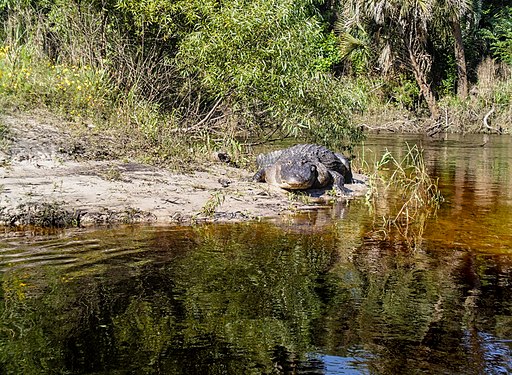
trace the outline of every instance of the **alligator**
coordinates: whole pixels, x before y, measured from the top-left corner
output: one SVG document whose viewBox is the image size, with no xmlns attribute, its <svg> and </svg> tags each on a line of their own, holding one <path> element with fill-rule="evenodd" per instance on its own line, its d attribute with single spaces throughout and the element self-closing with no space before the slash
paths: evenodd
<svg viewBox="0 0 512 375">
<path fill-rule="evenodd" d="M 289 148 L 258 155 L 257 160 L 257 164 L 259 169 L 253 177 L 253 181 L 262 182 L 266 182 L 272 185 L 288 190 L 305 190 L 313 188 L 323 188 L 332 185 L 338 195 L 347 191 L 344 187 L 344 183 L 352 183 L 352 174 L 349 160 L 341 154 L 335 153 L 323 146 L 312 144 L 300 144 Z"/>
</svg>

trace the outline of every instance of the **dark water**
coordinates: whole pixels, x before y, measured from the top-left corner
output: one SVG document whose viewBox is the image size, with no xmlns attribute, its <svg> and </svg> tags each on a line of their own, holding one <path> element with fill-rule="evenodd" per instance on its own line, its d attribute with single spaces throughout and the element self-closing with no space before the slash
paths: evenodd
<svg viewBox="0 0 512 375">
<path fill-rule="evenodd" d="M 446 201 L 435 216 L 425 221 L 417 231 L 383 234 L 363 198 L 328 210 L 315 211 L 273 222 L 211 225 L 192 227 L 126 227 L 109 230 L 42 232 L 21 236 L 7 231 L 0 241 L 0 374 L 426 374 L 506 374 L 512 372 L 512 174 L 512 144 L 510 138 L 488 138 L 486 145 L 482 136 L 431 140 L 377 135 L 365 143 L 366 159 L 379 158 L 386 147 L 398 154 L 403 152 L 405 140 L 423 146 L 429 169 L 438 177 Z"/>
</svg>

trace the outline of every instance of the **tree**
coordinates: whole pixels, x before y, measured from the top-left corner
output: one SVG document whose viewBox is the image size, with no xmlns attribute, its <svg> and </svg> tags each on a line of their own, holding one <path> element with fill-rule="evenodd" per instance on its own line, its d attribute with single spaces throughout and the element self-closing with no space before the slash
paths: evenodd
<svg viewBox="0 0 512 375">
<path fill-rule="evenodd" d="M 468 82 L 466 60 L 462 32 L 461 21 L 468 13 L 472 8 L 471 0 L 437 0 L 437 14 L 435 19 L 441 22 L 441 28 L 448 22 L 453 37 L 454 47 L 454 55 L 457 68 L 457 95 L 463 99 L 467 97 L 468 93 Z"/>
<path fill-rule="evenodd" d="M 426 45 L 428 33 L 428 24 L 432 20 L 434 0 L 400 0 L 393 2 L 386 2 L 379 0 L 350 0 L 344 4 L 340 4 L 341 12 L 342 27 L 349 32 L 359 28 L 370 30 L 381 52 L 378 60 L 385 73 L 398 62 L 406 65 L 408 69 L 412 72 L 430 111 L 432 117 L 437 118 L 439 112 L 434 94 L 428 80 L 432 62 L 431 56 L 426 52 Z"/>
<path fill-rule="evenodd" d="M 469 8 L 468 2 L 464 0 L 402 0 L 392 1 L 370 0 L 350 0 L 340 5 L 340 20 L 338 29 L 351 33 L 362 30 L 371 34 L 374 45 L 380 50 L 378 61 L 382 70 L 387 73 L 393 66 L 404 66 L 413 74 L 422 95 L 426 102 L 432 117 L 437 120 L 439 112 L 434 92 L 429 81 L 432 64 L 432 57 L 427 48 L 427 43 L 431 40 L 430 35 L 431 25 L 438 24 L 446 27 L 445 20 L 447 15 L 455 42 L 455 54 L 459 76 L 459 93 L 463 96 L 467 95 L 467 75 L 460 23 L 462 17 Z M 349 39 L 345 36 L 344 41 Z"/>
</svg>

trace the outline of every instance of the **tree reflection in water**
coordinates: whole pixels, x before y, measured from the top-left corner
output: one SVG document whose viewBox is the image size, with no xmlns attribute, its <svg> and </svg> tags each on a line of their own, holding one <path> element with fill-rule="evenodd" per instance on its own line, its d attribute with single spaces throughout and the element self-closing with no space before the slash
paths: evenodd
<svg viewBox="0 0 512 375">
<path fill-rule="evenodd" d="M 14 238 L 0 240 L 0 373 L 13 374 L 69 373 L 262 374 L 370 373 L 375 374 L 455 373 L 460 374 L 503 374 L 512 372 L 512 244 L 511 169 L 494 161 L 507 159 L 512 147 L 496 147 L 497 156 L 487 149 L 481 158 L 472 147 L 467 153 L 453 154 L 454 144 L 445 139 L 426 146 L 427 164 L 440 179 L 442 192 L 447 199 L 434 218 L 419 219 L 405 231 L 388 228 L 385 236 L 381 236 L 363 201 L 302 214 L 280 222 L 209 225 L 193 227 L 129 227 L 120 229 Z M 394 207 L 386 200 L 381 207 Z"/>
<path fill-rule="evenodd" d="M 23 261 L 4 263 L 2 279 L 0 360 L 5 373 L 245 373 L 334 373 L 345 370 L 384 374 L 391 373 L 439 372 L 474 373 L 476 368 L 488 373 L 500 373 L 500 369 L 510 369 L 511 305 L 511 258 L 476 256 L 463 251 L 441 251 L 425 248 L 412 251 L 407 244 L 369 238 L 361 240 L 352 220 L 342 220 L 306 233 L 268 223 L 206 226 L 168 230 L 141 228 L 80 234 L 73 238 L 37 239 L 28 244 L 4 244 L 3 254 L 10 254 L 11 260 L 23 255 Z M 64 242 L 74 244 L 75 263 L 33 264 L 46 251 Z M 104 239 L 96 243 L 90 239 L 99 237 Z"/>
</svg>

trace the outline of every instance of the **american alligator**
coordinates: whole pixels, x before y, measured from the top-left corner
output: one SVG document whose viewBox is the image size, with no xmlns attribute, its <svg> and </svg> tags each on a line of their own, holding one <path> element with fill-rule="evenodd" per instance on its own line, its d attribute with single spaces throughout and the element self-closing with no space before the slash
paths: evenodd
<svg viewBox="0 0 512 375">
<path fill-rule="evenodd" d="M 323 146 L 311 144 L 301 144 L 286 149 L 274 151 L 266 154 L 260 154 L 257 158 L 258 171 L 253 177 L 253 181 L 266 182 L 284 189 L 291 190 L 304 190 L 312 188 L 322 188 L 331 184 L 338 194 L 344 192 L 344 183 L 352 183 L 352 174 L 349 160 L 341 154 L 335 153 Z"/>
</svg>

